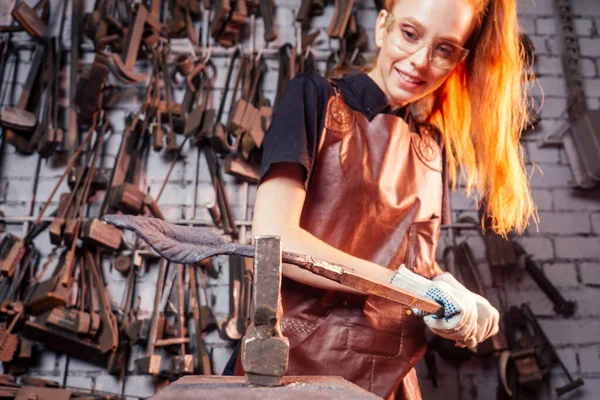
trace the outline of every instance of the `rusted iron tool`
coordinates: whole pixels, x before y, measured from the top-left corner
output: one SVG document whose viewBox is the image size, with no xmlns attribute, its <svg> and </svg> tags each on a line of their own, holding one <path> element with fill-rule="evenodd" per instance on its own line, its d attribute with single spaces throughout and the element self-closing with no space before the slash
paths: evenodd
<svg viewBox="0 0 600 400">
<path fill-rule="evenodd" d="M 148 243 L 155 250 L 164 257 L 173 262 L 184 264 L 193 264 L 210 257 L 217 255 L 235 255 L 254 258 L 254 247 L 250 245 L 243 245 L 229 242 L 223 237 L 214 231 L 177 225 L 153 218 L 125 215 L 105 215 L 103 220 L 120 228 L 132 230 Z M 362 275 L 353 268 L 332 263 L 304 255 L 283 251 L 282 256 L 282 262 L 295 265 L 343 285 L 430 313 L 436 314 L 443 310 L 441 305 L 434 301 L 397 287 L 387 282 L 377 281 Z"/>
<path fill-rule="evenodd" d="M 282 275 L 281 238 L 277 236 L 257 236 L 255 240 L 254 275 L 254 287 L 252 303 L 251 322 L 242 341 L 242 360 L 247 384 L 261 386 L 280 386 L 282 378 L 288 368 L 289 350 L 289 340 L 282 335 L 280 324 L 282 314 L 281 301 L 281 283 Z"/>
</svg>

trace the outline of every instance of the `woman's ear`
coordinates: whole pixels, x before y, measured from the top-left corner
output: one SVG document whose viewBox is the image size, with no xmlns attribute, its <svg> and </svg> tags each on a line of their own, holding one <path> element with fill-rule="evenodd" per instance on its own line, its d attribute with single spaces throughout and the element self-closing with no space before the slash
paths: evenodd
<svg viewBox="0 0 600 400">
<path fill-rule="evenodd" d="M 388 32 L 387 31 L 386 20 L 389 13 L 383 8 L 379 13 L 376 21 L 375 32 L 375 42 L 378 48 L 383 47 L 384 39 Z"/>
</svg>

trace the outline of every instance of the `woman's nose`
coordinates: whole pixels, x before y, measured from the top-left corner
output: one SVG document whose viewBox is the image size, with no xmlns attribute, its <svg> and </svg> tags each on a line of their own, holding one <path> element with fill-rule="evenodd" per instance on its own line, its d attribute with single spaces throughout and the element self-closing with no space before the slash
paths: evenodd
<svg viewBox="0 0 600 400">
<path fill-rule="evenodd" d="M 409 59 L 414 66 L 418 68 L 427 68 L 429 65 L 429 54 L 430 50 L 428 46 L 423 46 L 423 47 L 411 55 L 410 55 Z"/>
</svg>

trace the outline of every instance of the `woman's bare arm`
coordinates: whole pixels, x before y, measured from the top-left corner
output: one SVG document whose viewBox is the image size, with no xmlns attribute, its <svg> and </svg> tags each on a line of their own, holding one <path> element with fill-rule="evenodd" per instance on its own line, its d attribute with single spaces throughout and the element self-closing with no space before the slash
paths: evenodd
<svg viewBox="0 0 600 400">
<path fill-rule="evenodd" d="M 369 278 L 387 282 L 391 280 L 393 271 L 368 261 L 347 254 L 329 245 L 317 238 L 307 231 L 299 227 L 300 218 L 306 195 L 304 184 L 304 174 L 303 167 L 298 164 L 288 163 L 277 163 L 272 165 L 258 189 L 255 202 L 252 233 L 254 236 L 263 235 L 278 235 L 282 237 L 282 244 L 283 250 L 304 254 L 351 267 Z M 314 287 L 357 293 L 363 293 L 346 287 L 293 265 L 283 264 L 283 276 Z"/>
</svg>

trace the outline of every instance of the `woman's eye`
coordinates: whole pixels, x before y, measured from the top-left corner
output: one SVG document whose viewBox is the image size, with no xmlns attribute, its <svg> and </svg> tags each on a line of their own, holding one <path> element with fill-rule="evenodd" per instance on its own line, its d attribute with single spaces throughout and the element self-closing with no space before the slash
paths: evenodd
<svg viewBox="0 0 600 400">
<path fill-rule="evenodd" d="M 436 46 L 436 51 L 437 53 L 444 57 L 451 57 L 456 52 L 456 48 L 454 46 L 445 44 L 444 45 L 440 45 Z"/>
<path fill-rule="evenodd" d="M 414 32 L 410 30 L 404 29 L 402 29 L 403 36 L 407 39 L 410 40 L 418 40 L 418 35 Z"/>
</svg>

